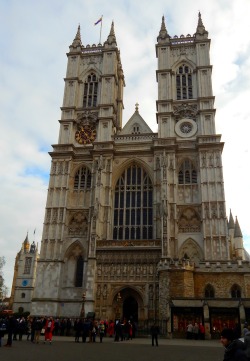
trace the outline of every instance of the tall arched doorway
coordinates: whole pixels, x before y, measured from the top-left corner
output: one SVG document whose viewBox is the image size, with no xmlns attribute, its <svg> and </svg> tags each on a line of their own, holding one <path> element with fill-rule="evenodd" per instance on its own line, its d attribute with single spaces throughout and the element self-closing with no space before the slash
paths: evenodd
<svg viewBox="0 0 250 361">
<path fill-rule="evenodd" d="M 132 296 L 130 296 L 126 298 L 123 303 L 123 317 L 127 319 L 128 320 L 133 320 L 134 322 L 138 322 L 138 303 L 134 297 Z"/>
</svg>

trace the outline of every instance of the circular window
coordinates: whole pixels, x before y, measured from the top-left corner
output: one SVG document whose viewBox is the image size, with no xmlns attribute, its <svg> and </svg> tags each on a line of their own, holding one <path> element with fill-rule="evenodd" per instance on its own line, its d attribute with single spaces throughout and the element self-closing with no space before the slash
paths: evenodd
<svg viewBox="0 0 250 361">
<path fill-rule="evenodd" d="M 195 135 L 197 131 L 197 124 L 194 120 L 185 118 L 177 122 L 175 126 L 175 130 L 176 134 L 180 137 L 185 138 L 191 137 Z"/>
<path fill-rule="evenodd" d="M 180 127 L 181 132 L 186 134 L 191 132 L 192 128 L 193 128 L 191 123 L 187 122 L 183 123 L 182 123 Z"/>
</svg>

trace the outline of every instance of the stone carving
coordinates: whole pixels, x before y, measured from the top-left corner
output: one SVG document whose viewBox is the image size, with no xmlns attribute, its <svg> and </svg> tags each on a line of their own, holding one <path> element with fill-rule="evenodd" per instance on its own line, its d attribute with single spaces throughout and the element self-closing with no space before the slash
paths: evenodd
<svg viewBox="0 0 250 361">
<path fill-rule="evenodd" d="M 72 236 L 83 236 L 87 234 L 88 225 L 87 223 L 87 219 L 86 215 L 82 212 L 79 211 L 74 214 L 73 215 L 70 220 L 68 228 L 68 234 Z"/>
<path fill-rule="evenodd" d="M 198 113 L 198 110 L 197 105 L 186 104 L 182 104 L 182 105 L 173 107 L 174 111 L 173 111 L 176 122 L 177 122 L 183 118 L 187 118 L 196 121 L 196 117 Z"/>
<path fill-rule="evenodd" d="M 182 213 L 179 219 L 178 226 L 179 224 L 179 231 L 184 233 L 189 232 L 200 232 L 201 223 L 200 218 L 193 208 L 187 207 Z"/>
</svg>

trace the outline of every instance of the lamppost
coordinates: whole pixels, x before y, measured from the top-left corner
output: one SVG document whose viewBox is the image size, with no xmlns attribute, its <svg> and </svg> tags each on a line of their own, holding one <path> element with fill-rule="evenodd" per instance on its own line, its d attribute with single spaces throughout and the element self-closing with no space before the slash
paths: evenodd
<svg viewBox="0 0 250 361">
<path fill-rule="evenodd" d="M 87 293 L 83 292 L 82 297 L 82 304 L 81 313 L 80 317 L 83 318 L 85 317 L 85 308 L 86 294 Z"/>
</svg>

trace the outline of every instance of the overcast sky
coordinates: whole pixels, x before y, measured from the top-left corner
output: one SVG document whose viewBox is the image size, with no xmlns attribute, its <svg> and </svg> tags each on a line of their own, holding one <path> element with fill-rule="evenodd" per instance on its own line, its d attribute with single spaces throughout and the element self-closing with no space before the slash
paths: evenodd
<svg viewBox="0 0 250 361">
<path fill-rule="evenodd" d="M 66 53 L 76 34 L 77 28 L 80 23 L 83 45 L 99 43 L 100 25 L 93 25 L 103 14 L 102 43 L 106 40 L 113 20 L 117 42 L 120 49 L 126 84 L 124 95 L 125 108 L 123 118 L 124 125 L 136 109 L 134 104 L 138 101 L 140 114 L 149 125 L 153 131 L 157 131 L 155 101 L 157 96 L 155 44 L 160 29 L 162 16 L 165 16 L 167 29 L 170 36 L 193 34 L 196 30 L 200 10 L 203 22 L 211 40 L 211 63 L 213 67 L 213 89 L 216 100 L 216 128 L 225 143 L 223 161 L 227 215 L 231 207 L 234 218 L 237 215 L 244 237 L 245 248 L 250 252 L 250 217 L 249 213 L 250 195 L 249 177 L 250 173 L 250 55 L 250 0 L 145 0 L 141 1 L 129 0 L 42 0 L 0 0 L 0 20 L 0 153 L 1 175 L 0 210 L 0 256 L 6 256 L 6 264 L 4 270 L 6 285 L 11 288 L 15 258 L 28 231 L 30 241 L 36 240 L 40 245 L 49 177 L 51 144 L 57 143 L 59 130 L 60 108 L 62 104 L 67 61 Z"/>
</svg>

